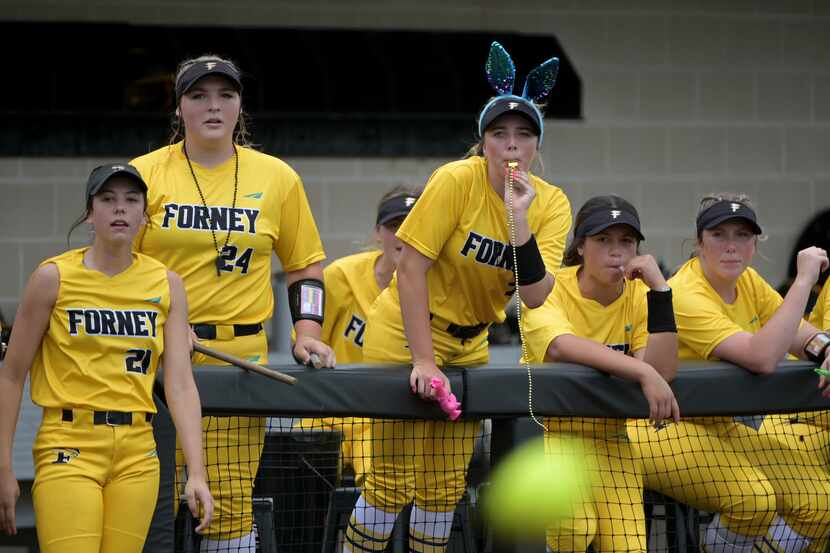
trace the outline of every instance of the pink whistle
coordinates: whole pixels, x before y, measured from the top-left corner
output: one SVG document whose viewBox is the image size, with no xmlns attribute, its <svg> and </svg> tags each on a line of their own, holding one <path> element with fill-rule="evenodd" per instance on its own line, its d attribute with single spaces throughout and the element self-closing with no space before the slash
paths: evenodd
<svg viewBox="0 0 830 553">
<path fill-rule="evenodd" d="M 431 381 L 431 387 L 435 390 L 437 399 L 441 408 L 448 416 L 449 420 L 455 421 L 461 414 L 460 404 L 454 394 L 448 392 L 439 378 L 433 378 Z"/>
</svg>

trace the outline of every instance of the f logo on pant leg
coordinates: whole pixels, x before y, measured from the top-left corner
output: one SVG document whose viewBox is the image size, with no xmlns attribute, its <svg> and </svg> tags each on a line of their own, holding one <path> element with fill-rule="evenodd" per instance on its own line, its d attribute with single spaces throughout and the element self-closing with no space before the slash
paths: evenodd
<svg viewBox="0 0 830 553">
<path fill-rule="evenodd" d="M 52 450 L 56 454 L 56 458 L 51 464 L 67 464 L 71 462 L 71 460 L 79 456 L 80 453 L 78 449 L 72 448 L 63 448 Z"/>
</svg>

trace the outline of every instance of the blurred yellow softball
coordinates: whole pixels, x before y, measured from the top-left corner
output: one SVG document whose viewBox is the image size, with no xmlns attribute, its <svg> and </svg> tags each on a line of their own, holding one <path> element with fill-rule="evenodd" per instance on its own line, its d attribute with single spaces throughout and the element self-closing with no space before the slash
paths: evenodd
<svg viewBox="0 0 830 553">
<path fill-rule="evenodd" d="M 543 532 L 547 527 L 573 515 L 576 506 L 588 496 L 591 485 L 588 466 L 588 457 L 585 445 L 579 440 L 557 436 L 547 442 L 547 447 L 542 437 L 530 441 L 515 450 L 498 465 L 492 474 L 489 488 L 484 499 L 484 515 L 495 532 L 504 535 L 524 535 Z"/>
</svg>

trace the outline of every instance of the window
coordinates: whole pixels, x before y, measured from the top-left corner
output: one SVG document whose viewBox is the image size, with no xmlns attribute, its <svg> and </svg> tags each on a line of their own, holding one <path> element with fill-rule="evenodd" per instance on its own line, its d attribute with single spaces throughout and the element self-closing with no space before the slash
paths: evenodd
<svg viewBox="0 0 830 553">
<path fill-rule="evenodd" d="M 548 99 L 547 118 L 576 119 L 581 117 L 581 81 L 554 36 L 476 33 L 209 27 L 177 27 L 59 23 L 1 23 L 0 42 L 8 53 L 0 113 L 5 121 L 0 130 L 0 155 L 49 155 L 66 156 L 107 155 L 134 156 L 167 143 L 174 104 L 172 81 L 176 63 L 185 58 L 212 52 L 236 60 L 244 74 L 243 106 L 251 116 L 253 141 L 264 151 L 281 155 L 358 156 L 460 156 L 475 139 L 475 115 L 491 94 L 482 70 L 491 40 L 498 39 L 516 60 L 518 89 L 528 71 L 554 54 L 560 58 L 560 78 Z M 42 47 L 26 48 L 35 39 Z"/>
</svg>

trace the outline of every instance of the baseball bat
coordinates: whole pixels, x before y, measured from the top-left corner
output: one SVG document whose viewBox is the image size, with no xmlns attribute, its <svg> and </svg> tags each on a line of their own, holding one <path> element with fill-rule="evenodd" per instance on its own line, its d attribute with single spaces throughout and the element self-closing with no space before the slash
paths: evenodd
<svg viewBox="0 0 830 553">
<path fill-rule="evenodd" d="M 275 370 L 267 368 L 262 366 L 229 354 L 205 346 L 194 340 L 193 346 L 195 351 L 214 358 L 234 365 L 241 368 L 287 384 L 296 384 L 296 378 Z"/>
</svg>

